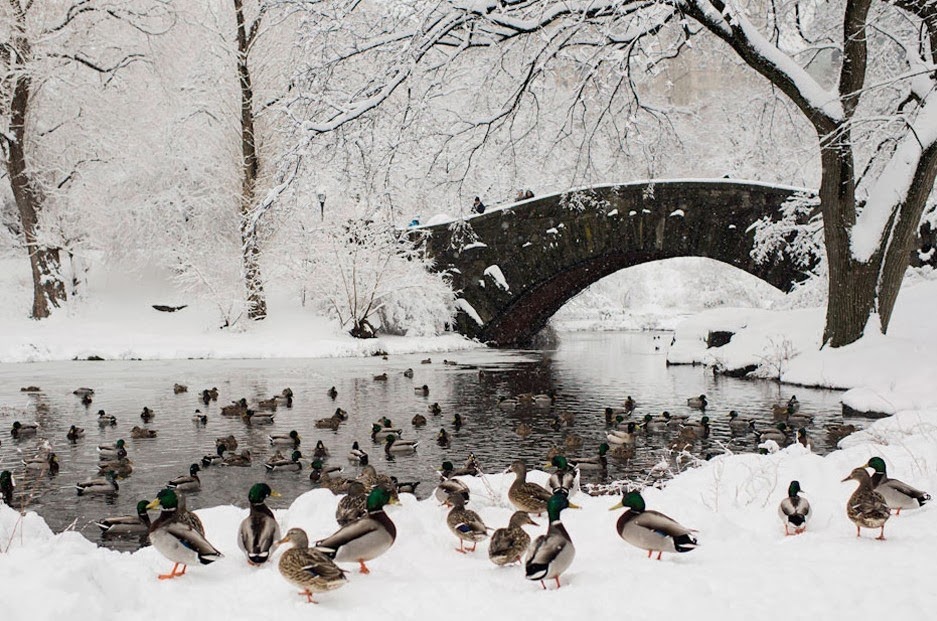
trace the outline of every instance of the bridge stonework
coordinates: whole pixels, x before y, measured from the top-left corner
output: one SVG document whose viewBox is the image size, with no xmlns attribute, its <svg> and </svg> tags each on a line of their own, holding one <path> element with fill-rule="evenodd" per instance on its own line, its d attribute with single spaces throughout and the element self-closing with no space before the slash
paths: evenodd
<svg viewBox="0 0 937 621">
<path fill-rule="evenodd" d="M 751 257 L 754 235 L 748 227 L 764 216 L 777 213 L 781 204 L 798 191 L 792 188 L 725 180 L 711 181 L 660 181 L 597 187 L 563 194 L 540 197 L 450 224 L 422 227 L 429 232 L 428 251 L 435 261 L 435 269 L 451 272 L 458 299 L 457 331 L 495 346 L 524 346 L 563 304 L 594 282 L 617 271 L 648 262 L 677 257 L 705 257 L 733 265 L 787 292 L 804 275 L 788 261 L 758 265 Z"/>
</svg>

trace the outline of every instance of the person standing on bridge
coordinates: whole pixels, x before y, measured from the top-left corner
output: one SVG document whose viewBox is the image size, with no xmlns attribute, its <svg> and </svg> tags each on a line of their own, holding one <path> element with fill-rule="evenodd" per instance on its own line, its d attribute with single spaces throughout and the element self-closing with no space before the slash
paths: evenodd
<svg viewBox="0 0 937 621">
<path fill-rule="evenodd" d="M 485 212 L 485 205 L 483 204 L 478 196 L 475 196 L 473 204 L 473 208 L 472 208 L 475 213 L 482 214 Z"/>
</svg>

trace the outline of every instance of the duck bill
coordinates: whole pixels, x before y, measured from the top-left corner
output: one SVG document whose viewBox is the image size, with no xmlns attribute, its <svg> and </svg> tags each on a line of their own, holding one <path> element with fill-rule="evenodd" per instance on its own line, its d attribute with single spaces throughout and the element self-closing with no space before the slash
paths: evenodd
<svg viewBox="0 0 937 621">
<path fill-rule="evenodd" d="M 552 467 L 552 463 L 548 462 L 543 465 L 543 468 L 547 469 Z"/>
<path fill-rule="evenodd" d="M 620 502 L 615 505 L 609 508 L 609 511 L 611 511 L 619 509 L 624 507 L 623 502 Z"/>
<path fill-rule="evenodd" d="M 271 491 L 270 496 L 276 498 L 278 498 L 282 496 L 280 493 L 274 490 L 275 491 Z"/>
<path fill-rule="evenodd" d="M 567 508 L 574 509 L 581 509 L 582 507 L 571 502 L 569 502 Z"/>
<path fill-rule="evenodd" d="M 851 475 L 846 477 L 840 482 L 847 482 L 853 479 Z"/>
<path fill-rule="evenodd" d="M 149 503 L 146 507 L 147 510 L 153 510 L 159 507 L 160 507 L 160 503 L 159 499 L 155 499 Z"/>
<path fill-rule="evenodd" d="M 284 538 L 275 542 L 275 545 L 282 545 L 287 543 L 291 540 L 290 539 L 289 537 L 284 537 Z"/>
</svg>

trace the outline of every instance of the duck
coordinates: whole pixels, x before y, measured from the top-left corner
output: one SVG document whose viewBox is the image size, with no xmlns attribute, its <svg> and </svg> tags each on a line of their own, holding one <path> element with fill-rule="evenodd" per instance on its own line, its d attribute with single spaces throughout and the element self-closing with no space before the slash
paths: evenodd
<svg viewBox="0 0 937 621">
<path fill-rule="evenodd" d="M 788 407 L 788 412 L 791 414 L 796 413 L 800 408 L 800 404 L 796 396 L 797 395 L 792 395 L 788 401 L 787 405 Z"/>
<path fill-rule="evenodd" d="M 303 590 L 298 594 L 307 596 L 307 603 L 316 603 L 313 594 L 334 590 L 347 584 L 346 571 L 340 568 L 325 554 L 315 549 L 309 548 L 308 537 L 302 528 L 291 528 L 283 539 L 275 542 L 279 545 L 292 544 L 292 548 L 283 553 L 278 564 L 278 570 L 287 581 Z"/>
<path fill-rule="evenodd" d="M 242 449 L 241 453 L 236 454 L 232 452 L 224 456 L 220 465 L 228 467 L 249 467 L 252 462 L 252 457 L 249 449 Z"/>
<path fill-rule="evenodd" d="M 119 486 L 115 478 L 116 474 L 113 470 L 109 470 L 102 478 L 91 479 L 76 483 L 77 495 L 81 496 L 87 494 L 117 494 L 119 490 Z"/>
<path fill-rule="evenodd" d="M 213 387 L 210 389 L 203 389 L 201 392 L 201 397 L 205 405 L 208 405 L 210 401 L 217 401 L 219 394 L 217 387 Z"/>
<path fill-rule="evenodd" d="M 436 416 L 441 415 L 442 411 L 441 407 L 438 402 L 435 402 L 427 407 L 428 412 L 429 411 L 431 415 Z"/>
<path fill-rule="evenodd" d="M 311 472 L 309 477 L 310 481 L 317 483 L 322 481 L 323 476 L 329 475 L 332 473 L 342 472 L 342 468 L 338 466 L 325 467 L 323 461 L 319 459 L 315 459 L 310 463 Z"/>
<path fill-rule="evenodd" d="M 429 358 L 421 360 L 421 364 L 431 364 L 432 362 L 431 358 Z"/>
<path fill-rule="evenodd" d="M 301 438 L 296 430 L 292 430 L 286 434 L 269 434 L 268 439 L 271 446 L 286 446 L 294 448 L 294 449 L 299 447 L 301 443 Z"/>
<path fill-rule="evenodd" d="M 523 460 L 515 460 L 509 468 L 517 477 L 508 490 L 508 497 L 512 504 L 519 510 L 540 514 L 547 509 L 547 503 L 552 493 L 538 484 L 526 482 L 527 468 Z"/>
<path fill-rule="evenodd" d="M 528 424 L 524 422 L 519 422 L 515 428 L 515 432 L 519 437 L 524 438 L 528 437 L 532 432 L 532 427 Z"/>
<path fill-rule="evenodd" d="M 58 474 L 60 466 L 57 456 L 54 452 L 42 450 L 34 457 L 22 461 L 22 463 L 28 471 L 31 470 L 36 471 L 47 472 L 52 475 Z"/>
<path fill-rule="evenodd" d="M 315 428 L 330 429 L 334 431 L 338 429 L 341 423 L 347 419 L 347 413 L 341 408 L 337 408 L 331 417 L 316 420 L 315 424 Z"/>
<path fill-rule="evenodd" d="M 453 366 L 457 366 L 459 362 L 452 360 L 444 359 L 443 362 L 444 365 Z"/>
<path fill-rule="evenodd" d="M 112 426 L 116 426 L 117 422 L 116 416 L 106 414 L 105 410 L 98 410 L 97 417 L 97 422 L 100 427 Z"/>
<path fill-rule="evenodd" d="M 681 553 L 689 552 L 698 546 L 697 540 L 693 535 L 694 531 L 682 525 L 662 513 L 646 509 L 644 500 L 640 492 L 634 491 L 623 494 L 622 501 L 609 509 L 614 510 L 625 507 L 626 511 L 618 519 L 616 529 L 620 537 L 629 544 L 647 551 L 650 559 L 653 552 L 657 552 L 657 559 L 661 560 L 662 552 Z"/>
<path fill-rule="evenodd" d="M 365 486 L 359 481 L 350 481 L 348 485 L 348 492 L 340 500 L 337 506 L 335 516 L 337 522 L 340 526 L 344 526 L 353 522 L 367 515 L 367 494 Z"/>
<path fill-rule="evenodd" d="M 697 397 L 692 397 L 687 399 L 687 406 L 693 409 L 705 410 L 708 405 L 707 399 L 705 394 L 702 394 Z"/>
<path fill-rule="evenodd" d="M 220 446 L 224 446 L 226 451 L 233 451 L 237 449 L 239 444 L 234 435 L 229 435 L 225 437 L 220 437 L 215 440 L 216 447 Z"/>
<path fill-rule="evenodd" d="M 596 456 L 571 460 L 574 465 L 580 470 L 607 470 L 607 454 L 610 448 L 608 443 L 603 442 L 599 445 Z"/>
<path fill-rule="evenodd" d="M 477 513 L 465 507 L 467 500 L 461 493 L 452 493 L 448 498 L 448 502 L 452 507 L 447 515 L 446 522 L 450 530 L 459 540 L 459 547 L 455 550 L 464 554 L 476 551 L 477 543 L 488 537 L 488 528 Z M 463 544 L 470 540 L 473 544 L 472 549 L 466 549 Z"/>
<path fill-rule="evenodd" d="M 871 478 L 865 468 L 855 468 L 842 482 L 853 480 L 858 482 L 858 486 L 849 499 L 846 507 L 847 517 L 855 523 L 857 531 L 857 537 L 861 537 L 861 528 L 873 529 L 880 528 L 880 534 L 876 539 L 884 540 L 884 526 L 891 514 L 886 500 L 881 494 L 874 490 Z"/>
<path fill-rule="evenodd" d="M 780 444 L 786 443 L 788 438 L 787 433 L 788 426 L 783 422 L 778 423 L 775 427 L 762 430 L 755 429 L 753 421 L 750 426 L 755 432 L 757 434 L 758 440 L 761 443 L 771 440 Z"/>
<path fill-rule="evenodd" d="M 735 410 L 731 410 L 728 414 L 729 420 L 729 427 L 732 432 L 742 432 L 747 431 L 751 428 L 753 421 L 749 419 L 743 419 L 739 417 L 739 413 Z"/>
<path fill-rule="evenodd" d="M 807 522 L 811 516 L 809 503 L 806 499 L 799 496 L 801 491 L 799 481 L 794 480 L 789 483 L 787 495 L 780 503 L 778 507 L 778 514 L 784 525 L 785 531 L 785 536 L 792 534 L 789 529 L 793 529 L 793 534 L 800 534 L 804 532 L 806 528 Z"/>
<path fill-rule="evenodd" d="M 176 394 L 186 393 L 188 390 L 188 386 L 178 383 L 174 383 L 173 388 L 173 393 Z"/>
<path fill-rule="evenodd" d="M 581 449 L 583 442 L 582 437 L 576 434 L 571 433 L 566 435 L 563 442 L 564 448 L 568 451 L 575 451 Z"/>
<path fill-rule="evenodd" d="M 669 411 L 664 411 L 661 415 L 662 421 L 664 425 L 669 429 L 677 429 L 688 419 L 681 419 L 671 415 Z"/>
<path fill-rule="evenodd" d="M 360 448 L 359 443 L 355 440 L 347 456 L 348 461 L 362 465 L 367 465 L 368 461 L 368 454 Z"/>
<path fill-rule="evenodd" d="M 151 523 L 147 510 L 148 500 L 140 500 L 136 506 L 136 514 L 103 518 L 93 523 L 100 528 L 103 536 L 142 536 L 147 534 Z"/>
<path fill-rule="evenodd" d="M 73 391 L 73 395 L 80 397 L 89 396 L 93 396 L 95 393 L 94 389 L 89 387 L 79 387 Z"/>
<path fill-rule="evenodd" d="M 126 457 L 121 457 L 117 459 L 100 462 L 99 465 L 98 474 L 103 476 L 109 471 L 113 471 L 118 478 L 125 478 L 131 475 L 133 471 L 133 462 Z"/>
<path fill-rule="evenodd" d="M 531 398 L 531 400 L 537 407 L 546 408 L 555 404 L 556 394 L 554 390 L 550 390 L 545 393 L 534 394 Z"/>
<path fill-rule="evenodd" d="M 552 458 L 551 462 L 545 465 L 548 469 L 551 465 L 557 469 L 550 476 L 548 482 L 548 486 L 552 493 L 562 493 L 569 495 L 575 486 L 579 474 L 578 469 L 574 466 L 561 454 Z"/>
<path fill-rule="evenodd" d="M 37 434 L 39 426 L 38 423 L 22 423 L 18 420 L 13 422 L 11 430 L 11 434 L 14 439 L 33 436 Z"/>
<path fill-rule="evenodd" d="M 371 437 L 374 442 L 385 442 L 387 437 L 392 435 L 399 436 L 401 434 L 401 430 L 397 428 L 387 427 L 374 423 L 372 427 Z"/>
<path fill-rule="evenodd" d="M 419 485 L 421 481 L 405 481 L 401 482 L 396 476 L 391 476 L 390 478 L 393 483 L 393 488 L 397 495 L 401 493 L 407 493 L 415 495 L 416 493 L 416 489 Z"/>
<path fill-rule="evenodd" d="M 384 447 L 385 455 L 410 454 L 415 451 L 419 441 L 403 440 L 393 434 L 386 436 Z"/>
<path fill-rule="evenodd" d="M 459 479 L 454 478 L 454 468 L 451 461 L 443 461 L 442 468 L 439 472 L 440 477 L 440 481 L 434 493 L 435 498 L 441 503 L 446 504 L 449 502 L 449 496 L 453 494 L 461 494 L 468 498 L 469 492 L 469 487 Z"/>
<path fill-rule="evenodd" d="M 609 430 L 606 434 L 607 443 L 618 445 L 633 445 L 636 440 L 636 422 L 630 421 L 625 431 L 615 429 Z M 647 419 L 650 415 L 646 415 Z"/>
<path fill-rule="evenodd" d="M 83 406 L 87 408 L 92 404 L 93 400 L 92 395 L 90 394 L 86 394 L 81 397 L 80 401 Z"/>
<path fill-rule="evenodd" d="M 608 452 L 608 454 L 617 459 L 621 460 L 625 460 L 633 458 L 635 453 L 635 443 L 623 443 L 612 446 Z"/>
<path fill-rule="evenodd" d="M 327 392 L 327 396 L 334 400 L 338 397 L 338 393 L 335 386 L 332 386 Z"/>
<path fill-rule="evenodd" d="M 930 495 L 896 479 L 887 478 L 886 465 L 882 458 L 877 456 L 869 459 L 865 467 L 874 469 L 871 481 L 873 489 L 884 498 L 890 510 L 894 510 L 898 516 L 903 509 L 907 510 L 919 508 L 932 499 Z"/>
<path fill-rule="evenodd" d="M 144 423 L 148 423 L 155 418 L 155 413 L 148 407 L 144 406 L 140 416 Z"/>
<path fill-rule="evenodd" d="M 294 393 L 290 387 L 287 387 L 282 390 L 280 394 L 273 398 L 284 401 L 287 408 L 291 408 L 293 404 Z"/>
<path fill-rule="evenodd" d="M 800 427 L 802 428 L 797 429 L 796 436 L 796 441 L 805 447 L 809 448 L 810 444 L 807 429 L 804 427 Z"/>
<path fill-rule="evenodd" d="M 300 471 L 302 467 L 301 461 L 299 461 L 302 456 L 301 452 L 297 450 L 293 450 L 289 459 L 280 458 L 274 459 L 276 455 L 267 460 L 264 464 L 265 469 L 270 472 L 283 471 Z"/>
<path fill-rule="evenodd" d="M 512 514 L 507 527 L 496 529 L 492 535 L 488 550 L 489 558 L 495 565 L 504 566 L 515 562 L 520 563 L 530 544 L 530 536 L 524 531 L 523 526 L 528 525 L 538 526 L 539 524 L 533 521 L 525 511 L 517 511 Z"/>
<path fill-rule="evenodd" d="M 384 373 L 377 375 L 373 376 L 373 380 L 376 381 L 387 381 L 388 379 L 388 375 L 385 371 Z"/>
<path fill-rule="evenodd" d="M 225 446 L 222 444 L 216 445 L 216 454 L 212 455 L 206 455 L 201 458 L 201 463 L 203 467 L 208 467 L 212 465 L 219 465 L 223 461 L 226 450 Z"/>
<path fill-rule="evenodd" d="M 15 481 L 10 470 L 3 470 L 0 474 L 0 494 L 4 503 L 13 508 L 13 498 L 15 486 Z"/>
<path fill-rule="evenodd" d="M 270 557 L 274 545 L 280 537 L 280 528 L 274 515 L 265 502 L 268 497 L 279 497 L 278 493 L 273 490 L 265 483 L 256 483 L 251 486 L 248 492 L 249 514 L 240 524 L 238 532 L 238 546 L 246 555 L 248 564 L 252 566 L 264 564 Z"/>
<path fill-rule="evenodd" d="M 708 437 L 710 433 L 710 421 L 709 417 L 705 415 L 701 417 L 700 421 L 687 421 L 680 425 L 680 433 L 683 437 L 695 439 Z"/>
<path fill-rule="evenodd" d="M 859 429 L 856 425 L 850 424 L 831 424 L 825 426 L 828 444 L 836 446 L 842 439 L 854 433 Z"/>
<path fill-rule="evenodd" d="M 805 413 L 791 413 L 786 416 L 786 422 L 789 426 L 796 427 L 804 427 L 812 425 L 814 422 L 814 417 Z"/>
<path fill-rule="evenodd" d="M 77 440 L 85 435 L 85 431 L 83 428 L 79 428 L 74 425 L 71 425 L 66 435 L 67 439 L 72 442 L 76 442 Z"/>
<path fill-rule="evenodd" d="M 418 413 L 412 418 L 411 423 L 414 427 L 424 427 L 427 423 L 427 418 L 423 415 Z"/>
<path fill-rule="evenodd" d="M 200 480 L 197 473 L 201 471 L 200 466 L 196 463 L 192 463 L 189 468 L 189 474 L 177 477 L 168 482 L 167 487 L 180 491 L 190 492 L 200 490 Z"/>
<path fill-rule="evenodd" d="M 499 399 L 497 406 L 500 409 L 506 411 L 511 411 L 517 408 L 519 404 L 518 399 L 509 397 L 502 396 Z"/>
<path fill-rule="evenodd" d="M 628 395 L 623 403 L 623 409 L 625 412 L 632 413 L 636 408 L 636 403 L 632 396 Z"/>
<path fill-rule="evenodd" d="M 202 413 L 199 409 L 196 409 L 192 417 L 192 421 L 198 424 L 206 425 L 208 421 L 207 415 Z"/>
<path fill-rule="evenodd" d="M 429 390 L 428 386 L 424 384 L 420 387 L 413 388 L 416 395 L 426 397 L 429 395 Z"/>
<path fill-rule="evenodd" d="M 111 444 L 98 445 L 97 450 L 101 459 L 118 459 L 126 455 L 125 442 L 122 438 Z"/>
<path fill-rule="evenodd" d="M 131 437 L 134 439 L 149 439 L 157 437 L 157 430 L 142 428 L 138 426 L 134 426 L 131 430 Z"/>
<path fill-rule="evenodd" d="M 411 380 L 414 376 L 414 372 L 412 368 L 408 368 L 404 371 L 403 372 L 403 376 Z"/>
<path fill-rule="evenodd" d="M 436 444 L 441 447 L 447 449 L 451 447 L 451 437 L 449 433 L 443 428 L 441 428 L 436 437 Z"/>
<path fill-rule="evenodd" d="M 256 425 L 271 424 L 275 422 L 275 413 L 272 411 L 256 411 L 252 409 L 248 409 L 241 415 L 244 422 L 249 425 Z"/>
<path fill-rule="evenodd" d="M 655 419 L 650 414 L 646 414 L 643 418 L 643 422 L 642 426 L 646 432 L 652 433 L 656 433 L 664 431 L 667 429 L 666 421 L 662 419 Z"/>
<path fill-rule="evenodd" d="M 223 416 L 238 417 L 244 415 L 248 409 L 248 404 L 246 398 L 242 398 L 237 401 L 233 401 L 231 404 L 221 407 L 221 413 Z"/>
<path fill-rule="evenodd" d="M 278 398 L 275 396 L 268 399 L 257 400 L 256 409 L 261 411 L 270 412 L 275 412 L 277 408 L 278 404 Z"/>
<path fill-rule="evenodd" d="M 160 580 L 171 579 L 184 575 L 188 565 L 197 562 L 207 565 L 224 556 L 205 537 L 201 521 L 185 509 L 184 498 L 173 489 L 165 488 L 158 493 L 156 498 L 147 505 L 147 509 L 162 508 L 159 517 L 151 523 L 148 534 L 151 544 L 167 559 L 175 563 L 170 573 L 157 575 Z M 177 571 L 181 564 L 183 570 Z"/>
<path fill-rule="evenodd" d="M 549 525 L 546 533 L 536 538 L 529 549 L 525 561 L 525 577 L 529 580 L 540 580 L 543 589 L 547 589 L 544 580 L 554 579 L 558 588 L 560 588 L 560 576 L 571 564 L 575 555 L 575 548 L 571 539 L 561 520 L 561 512 L 567 508 L 579 508 L 570 502 L 565 494 L 558 493 L 550 496 L 546 507 L 549 517 Z"/>
<path fill-rule="evenodd" d="M 391 548 L 396 538 L 396 527 L 384 511 L 384 506 L 389 503 L 393 503 L 390 492 L 382 487 L 375 487 L 369 494 L 367 500 L 368 515 L 342 527 L 330 536 L 316 542 L 315 549 L 337 562 L 358 562 L 361 574 L 371 573 L 365 562 L 375 559 Z"/>
<path fill-rule="evenodd" d="M 329 452 L 327 448 L 322 440 L 318 440 L 313 450 L 313 455 L 312 455 L 314 459 L 323 459 L 329 457 Z"/>
</svg>

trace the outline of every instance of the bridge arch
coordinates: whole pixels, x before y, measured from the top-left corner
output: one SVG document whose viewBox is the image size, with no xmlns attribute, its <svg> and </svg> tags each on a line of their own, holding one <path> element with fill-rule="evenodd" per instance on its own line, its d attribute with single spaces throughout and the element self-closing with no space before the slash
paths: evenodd
<svg viewBox="0 0 937 621">
<path fill-rule="evenodd" d="M 705 257 L 733 265 L 787 292 L 804 274 L 787 260 L 759 265 L 750 257 L 755 234 L 748 228 L 764 216 L 776 214 L 783 203 L 798 192 L 813 194 L 807 189 L 722 179 L 678 181 L 649 181 L 619 185 L 604 185 L 530 199 L 462 220 L 421 228 L 430 233 L 426 244 L 438 270 L 449 270 L 459 295 L 456 327 L 459 332 L 496 346 L 520 346 L 528 342 L 567 301 L 593 283 L 617 271 L 648 262 L 677 257 Z"/>
</svg>

